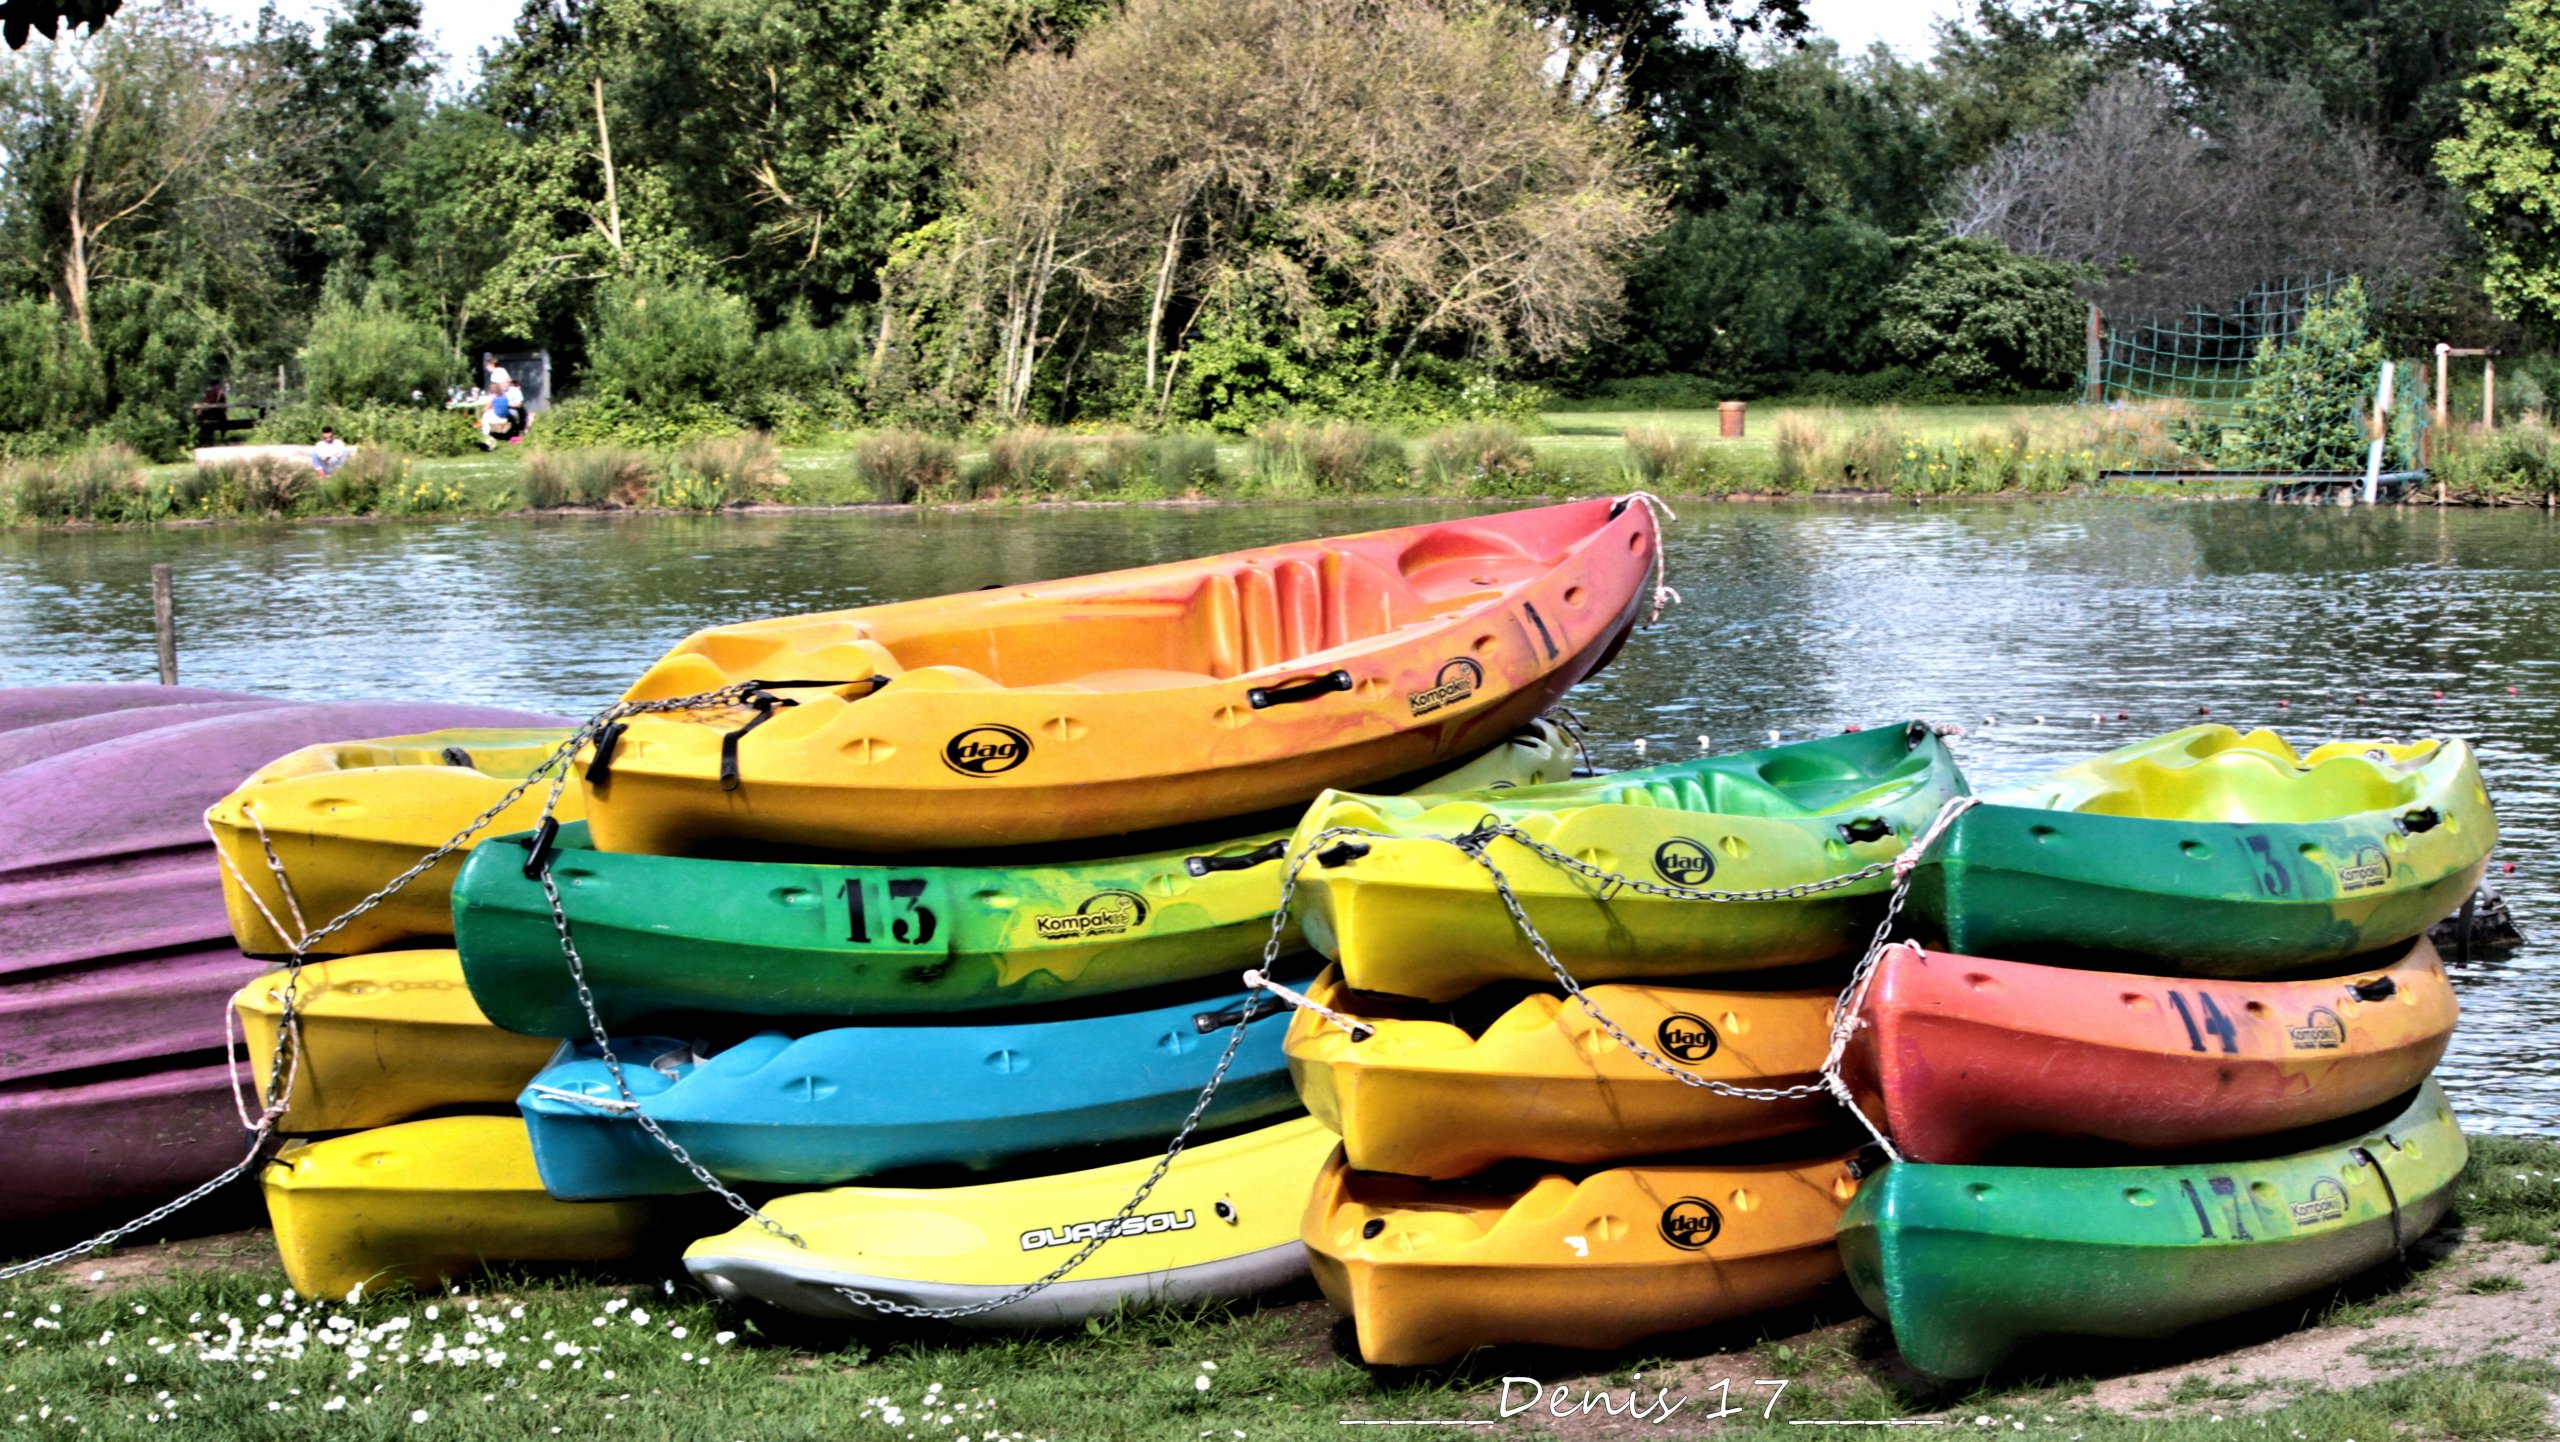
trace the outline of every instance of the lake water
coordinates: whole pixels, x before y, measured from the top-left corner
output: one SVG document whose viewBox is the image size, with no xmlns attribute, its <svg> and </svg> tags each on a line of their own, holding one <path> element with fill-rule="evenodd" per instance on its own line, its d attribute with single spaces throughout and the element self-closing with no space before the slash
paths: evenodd
<svg viewBox="0 0 2560 1442">
<path fill-rule="evenodd" d="M 1612 767 L 1913 716 L 1966 728 L 1955 748 L 1978 785 L 2023 776 L 2199 718 L 2277 727 L 2296 740 L 2448 734 L 2472 739 L 2500 811 L 2502 842 L 2490 868 L 2531 944 L 2509 957 L 2458 969 L 2466 1017 L 2441 1075 L 2477 1128 L 2560 1135 L 2560 663 L 2560 527 L 2547 512 L 2385 511 L 2081 500 L 1955 507 L 1691 504 L 1667 530 L 1671 579 L 1685 600 L 1571 699 Z M 695 627 L 742 618 L 872 603 L 1171 559 L 1452 514 L 1450 506 L 1252 507 L 821 513 L 0 534 L 0 685 L 153 678 L 151 562 L 175 565 L 183 681 L 316 699 L 401 696 L 586 712 L 609 702 L 646 664 Z"/>
</svg>

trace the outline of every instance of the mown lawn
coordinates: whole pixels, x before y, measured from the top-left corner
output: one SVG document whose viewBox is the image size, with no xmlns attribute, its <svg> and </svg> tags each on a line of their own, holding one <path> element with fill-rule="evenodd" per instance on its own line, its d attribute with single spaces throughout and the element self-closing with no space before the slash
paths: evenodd
<svg viewBox="0 0 2560 1442">
<path fill-rule="evenodd" d="M 2048 1375 L 2007 1377 L 1978 1388 L 1934 1388 L 1897 1366 L 1881 1331 L 1849 1302 L 1718 1336 L 1669 1340 L 1656 1352 L 1607 1358 L 1513 1351 L 1427 1372 L 1371 1369 L 1350 1359 L 1347 1332 L 1318 1301 L 1300 1298 L 1233 1312 L 1131 1315 L 1057 1335 L 1027 1337 L 886 1329 L 854 1334 L 769 1322 L 720 1306 L 672 1276 L 487 1278 L 448 1295 L 345 1299 L 294 1298 L 255 1233 L 132 1253 L 0 1287 L 0 1436 L 123 1438 L 779 1439 L 1099 1442 L 1211 1438 L 1277 1442 L 1374 1434 L 1435 1439 L 1525 1434 L 1532 1418 L 1499 1419 L 1506 1376 L 1651 1402 L 1663 1386 L 1686 1403 L 1673 1424 L 1600 1431 L 1601 1414 L 1536 1424 L 1569 1436 L 1819 1436 L 1884 1430 L 1798 1428 L 1799 1421 L 1938 1418 L 1966 1432 L 2086 1442 L 2345 1442 L 2473 1442 L 2554 1435 L 2548 1336 L 2479 1336 L 2458 1350 L 2394 1343 L 2373 1381 L 2341 1388 L 2315 1367 L 2277 1390 L 2225 1379 L 2208 1357 L 2154 1408 L 2111 1413 L 2088 1402 L 2094 1379 L 2146 1363 L 2140 1352 L 2112 1345 L 2043 1359 Z M 2466 1251 L 2505 1241 L 2542 1249 L 2530 1270 L 2546 1283 L 2560 1252 L 2560 1143 L 2479 1139 L 2456 1216 L 2467 1240 L 2419 1260 L 2414 1277 L 2387 1269 L 2211 1343 L 2338 1340 L 2451 1297 L 2513 1298 L 2529 1285 L 2502 1271 L 2441 1283 Z M 1446 1419 L 1498 1425 L 1346 1430 L 1344 1420 Z"/>
</svg>

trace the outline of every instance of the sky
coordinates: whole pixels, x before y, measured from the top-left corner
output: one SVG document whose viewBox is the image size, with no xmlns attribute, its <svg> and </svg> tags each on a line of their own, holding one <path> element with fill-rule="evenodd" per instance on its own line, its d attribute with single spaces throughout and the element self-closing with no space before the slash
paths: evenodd
<svg viewBox="0 0 2560 1442">
<path fill-rule="evenodd" d="M 1919 60 L 1929 52 L 1934 22 L 1957 13 L 1962 0 L 1809 0 L 1809 13 L 1818 28 L 1853 52 L 1880 40 L 1906 58 Z M 446 55 L 451 76 L 470 73 L 474 54 L 508 28 L 516 9 L 510 0 L 422 0 L 425 28 L 434 44 Z M 262 0 L 208 0 L 209 8 L 246 26 L 253 24 Z M 324 0 L 278 0 L 279 7 L 287 16 L 308 21 L 328 8 Z"/>
</svg>

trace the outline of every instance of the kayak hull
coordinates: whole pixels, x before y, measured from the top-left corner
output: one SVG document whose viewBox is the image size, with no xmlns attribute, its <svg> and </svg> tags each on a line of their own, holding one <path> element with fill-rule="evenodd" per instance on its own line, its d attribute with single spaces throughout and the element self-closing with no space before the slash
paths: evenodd
<svg viewBox="0 0 2560 1442">
<path fill-rule="evenodd" d="M 334 742 L 301 748 L 262 767 L 205 813 L 222 860 L 225 913 L 240 950 L 252 956 L 278 959 L 292 954 L 295 941 L 274 924 L 316 926 L 345 913 L 467 827 L 548 758 L 568 734 L 564 723 L 541 727 L 467 728 L 367 741 Z M 463 862 L 460 853 L 446 858 L 314 945 L 311 959 L 378 952 L 451 936 L 451 889 Z M 548 794 L 547 780 L 498 812 L 472 843 L 536 825 Z M 583 793 L 572 785 L 561 796 L 559 820 L 580 819 Z"/>
<path fill-rule="evenodd" d="M 1907 1363 L 1936 1377 L 1959 1378 L 1988 1374 L 2031 1341 L 2051 1336 L 2154 1339 L 2318 1291 L 2379 1263 L 2435 1226 L 2450 1206 L 2468 1150 L 2440 1089 L 2429 1081 L 2397 1115 L 2347 1139 L 2262 1160 L 2103 1168 L 2041 1168 L 1895 1163 L 1869 1179 L 1840 1222 L 1840 1247 L 1851 1283 L 1873 1313 L 1888 1320 Z"/>
<path fill-rule="evenodd" d="M 779 692 L 790 701 L 731 744 L 731 783 L 722 784 L 724 739 L 758 716 L 748 708 L 635 716 L 612 753 L 606 782 L 589 781 L 589 813 L 605 850 L 682 855 L 741 840 L 871 854 L 1029 846 L 1132 833 L 1303 804 L 1328 786 L 1373 783 L 1447 763 L 1498 742 L 1604 663 L 1635 624 L 1658 559 L 1659 538 L 1648 506 L 1605 498 L 956 596 L 717 628 L 693 635 L 640 678 L 627 700 L 696 695 L 755 678 L 838 681 Z"/>
<path fill-rule="evenodd" d="M 1857 951 L 1882 915 L 1890 862 L 1966 784 L 1937 736 L 1918 722 L 1489 796 L 1392 799 L 1330 794 L 1311 808 L 1292 842 L 1293 854 L 1313 848 L 1318 859 L 1301 873 L 1302 922 L 1310 944 L 1342 965 L 1344 980 L 1357 990 L 1445 1002 L 1501 980 L 1548 984 L 1553 978 L 1504 908 L 1485 865 L 1449 842 L 1491 817 L 1577 860 L 1649 885 L 1741 892 L 1797 887 L 1877 866 L 1878 874 L 1833 890 L 1761 901 L 1694 900 L 1612 888 L 1559 867 L 1508 836 L 1483 846 L 1483 860 L 1501 872 L 1557 958 L 1580 982 L 1666 979 L 1814 963 Z M 1315 839 L 1336 827 L 1356 833 L 1340 848 Z"/>
<path fill-rule="evenodd" d="M 1278 1005 L 1257 992 L 1217 991 L 1126 1012 L 955 1025 L 877 1025 L 828 1029 L 796 1040 L 768 1031 L 697 1062 L 681 1041 L 635 1038 L 616 1043 L 632 1100 L 699 1163 L 724 1180 L 805 1186 L 832 1184 L 904 1167 L 952 1165 L 983 1169 L 1034 1153 L 1095 1145 L 1145 1145 L 1174 1133 L 1211 1077 L 1238 1021 Z M 568 1200 L 698 1191 L 700 1183 L 625 1112 L 621 1090 L 590 1042 L 570 1042 L 518 1097 L 546 1188 Z M 1296 1110 L 1282 1049 L 1283 1022 L 1252 1024 L 1201 1124 L 1215 1130 Z M 932 1078 L 932 1085 L 882 1088 L 861 1083 L 875 1077 Z"/>
<path fill-rule="evenodd" d="M 289 1147 L 267 1166 L 262 1181 L 278 1249 L 290 1281 L 304 1295 L 335 1298 L 360 1285 L 369 1293 L 397 1286 L 431 1287 L 475 1274 L 490 1264 L 604 1262 L 633 1257 L 668 1218 L 664 1205 L 634 1201 L 571 1203 L 551 1199 L 541 1188 L 523 1126 L 515 1117 L 462 1116 L 422 1120 Z"/>
<path fill-rule="evenodd" d="M 1376 1365 L 1430 1365 L 1455 1361 L 1476 1347 L 1507 1344 L 1610 1349 L 1812 1301 L 1841 1276 L 1833 1227 L 1857 1184 L 1846 1158 L 1791 1164 L 1662 1163 L 1608 1169 L 1577 1179 L 1551 1172 L 1522 1189 L 1461 1187 L 1356 1173 L 1336 1153 L 1308 1203 L 1304 1231 L 1317 1280 L 1336 1309 L 1353 1318 L 1362 1357 Z"/>
<path fill-rule="evenodd" d="M 881 1314 L 845 1293 L 848 1288 L 912 1306 L 976 1305 L 997 1300 L 1052 1271 L 1115 1217 L 1162 1158 L 1155 1154 L 1079 1172 L 938 1189 L 846 1188 L 778 1197 L 764 1211 L 809 1244 L 804 1250 L 750 1223 L 695 1243 L 685 1254 L 687 1268 L 716 1294 L 757 1299 L 789 1311 L 825 1318 L 876 1318 Z M 1012 1329 L 1071 1324 L 1127 1306 L 1241 1299 L 1306 1276 L 1306 1255 L 1298 1240 L 1299 1205 L 1332 1147 L 1330 1134 L 1304 1117 L 1187 1148 L 1136 1211 L 1067 1280 L 1027 1298 L 956 1321 L 966 1327 Z"/>
<path fill-rule="evenodd" d="M 1844 1064 L 1852 1088 L 1879 1101 L 1881 1120 L 1906 1156 L 1921 1162 L 1974 1162 L 2033 1138 L 2162 1151 L 2237 1142 L 2347 1118 L 2405 1095 L 2429 1075 L 2448 1045 L 2459 1009 L 2434 947 L 2420 938 L 2392 962 L 2359 972 L 2313 981 L 2203 983 L 1973 958 L 1896 945 L 1881 957 Z"/>
<path fill-rule="evenodd" d="M 849 865 L 659 857 L 598 850 L 586 824 L 561 829 L 552 869 L 602 1016 L 609 1027 L 688 1010 L 768 1017 L 858 1017 L 914 1015 L 1033 1005 L 1234 975 L 1262 960 L 1285 869 L 1278 832 L 1133 856 L 1032 865 Z M 497 1025 L 538 1036 L 584 1036 L 588 1030 L 541 883 L 525 875 L 524 837 L 483 849 L 464 866 L 453 913 L 458 943 L 473 993 Z M 1521 786 L 1569 774 L 1573 745 L 1561 728 L 1538 722 L 1426 785 Z M 1294 927 L 1282 934 L 1284 954 L 1301 949 Z"/>
<path fill-rule="evenodd" d="M 1286 1040 L 1291 1072 L 1309 1112 L 1342 1137 L 1349 1165 L 1360 1171 L 1443 1179 L 1467 1176 L 1517 1157 L 1559 1164 L 1593 1164 L 1754 1141 L 1816 1127 L 1840 1115 L 1827 1094 L 1777 1101 L 1737 1099 L 1669 1078 L 1619 1043 L 1570 998 L 1541 994 L 1524 998 L 1478 1032 L 1350 993 L 1330 969 L 1309 989 L 1312 1000 L 1375 1028 L 1361 1040 L 1311 1010 L 1295 1014 Z M 1646 1048 L 1691 1075 L 1746 1088 L 1819 1087 L 1835 996 L 1827 990 L 1759 992 L 1606 984 L 1587 989 L 1592 1003 Z"/>
<path fill-rule="evenodd" d="M 2299 757 L 2272 733 L 2194 727 L 2114 751 L 2040 781 L 1995 792 L 1956 820 L 1913 877 L 1909 905 L 1956 952 L 2031 961 L 2057 957 L 2119 969 L 2244 980 L 2300 972 L 2417 938 L 2475 891 L 2498 831 L 2470 749 L 2462 743 L 2341 743 Z"/>
<path fill-rule="evenodd" d="M 300 1043 L 280 1132 L 299 1135 L 372 1129 L 452 1107 L 507 1105 L 552 1055 L 554 1043 L 501 1030 L 490 1024 L 471 1000 L 457 956 L 450 950 L 416 950 L 339 958 L 305 966 L 294 986 L 294 1005 Z M 258 976 L 231 999 L 247 1047 L 249 1087 L 263 1096 L 279 1035 L 287 971 Z"/>
</svg>

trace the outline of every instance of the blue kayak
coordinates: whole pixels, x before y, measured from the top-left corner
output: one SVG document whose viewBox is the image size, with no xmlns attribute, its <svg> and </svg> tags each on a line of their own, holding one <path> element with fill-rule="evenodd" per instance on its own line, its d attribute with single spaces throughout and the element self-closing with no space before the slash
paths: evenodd
<svg viewBox="0 0 2560 1442">
<path fill-rule="evenodd" d="M 699 1162 L 727 1182 L 828 1185 L 905 1167 L 948 1165 L 985 1169 L 1030 1154 L 1097 1144 L 1165 1141 L 1188 1113 L 1249 1006 L 1257 1019 L 1201 1125 L 1213 1128 L 1279 1116 L 1298 1107 L 1282 1044 L 1288 1025 L 1280 1004 L 1265 994 L 1226 989 L 1137 1010 L 1020 1021 L 846 1026 L 799 1037 L 763 1032 L 704 1057 L 683 1040 L 634 1036 L 614 1042 L 635 1102 Z M 568 1042 L 519 1097 L 543 1185 L 559 1200 L 592 1200 L 698 1191 L 698 1183 L 635 1122 L 592 1042 Z"/>
</svg>

